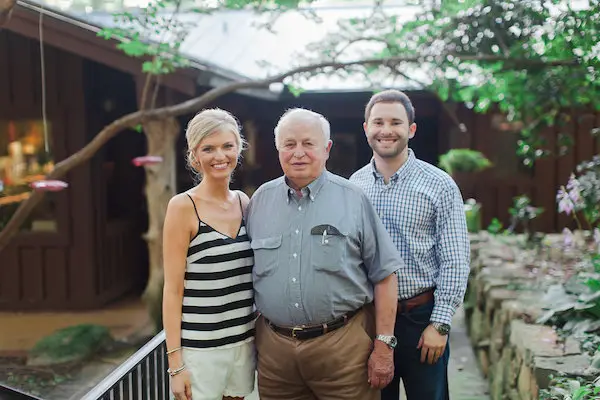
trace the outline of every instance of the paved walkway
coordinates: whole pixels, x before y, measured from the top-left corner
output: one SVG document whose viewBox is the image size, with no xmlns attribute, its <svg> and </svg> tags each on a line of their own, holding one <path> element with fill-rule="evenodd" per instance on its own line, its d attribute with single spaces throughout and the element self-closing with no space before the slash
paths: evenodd
<svg viewBox="0 0 600 400">
<path fill-rule="evenodd" d="M 114 303 L 107 307 L 100 310 L 73 312 L 0 312 L 0 356 L 23 355 L 40 339 L 49 335 L 59 329 L 75 325 L 88 323 L 106 326 L 110 331 L 112 336 L 117 339 L 125 339 L 137 334 L 151 333 L 151 323 L 144 304 L 139 297 L 130 297 Z"/>
<path fill-rule="evenodd" d="M 480 371 L 468 336 L 467 336 L 463 310 L 461 308 L 456 314 L 454 318 L 451 339 L 451 357 L 449 367 L 449 379 L 451 400 L 489 400 L 488 389 L 488 383 L 483 377 Z M 247 398 L 247 400 L 260 400 L 256 392 Z M 401 398 L 405 399 L 404 393 Z"/>
</svg>

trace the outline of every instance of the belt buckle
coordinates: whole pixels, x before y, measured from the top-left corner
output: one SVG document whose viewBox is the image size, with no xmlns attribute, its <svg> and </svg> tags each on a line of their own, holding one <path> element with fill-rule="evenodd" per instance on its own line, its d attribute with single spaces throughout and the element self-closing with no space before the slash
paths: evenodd
<svg viewBox="0 0 600 400">
<path fill-rule="evenodd" d="M 296 337 L 297 332 L 300 332 L 304 330 L 302 327 L 293 327 L 292 330 L 292 338 L 297 339 L 297 335 Z"/>
</svg>

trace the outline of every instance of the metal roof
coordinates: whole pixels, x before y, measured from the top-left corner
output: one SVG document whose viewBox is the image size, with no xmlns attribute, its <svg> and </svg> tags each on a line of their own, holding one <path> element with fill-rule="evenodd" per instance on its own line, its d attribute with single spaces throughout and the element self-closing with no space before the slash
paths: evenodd
<svg viewBox="0 0 600 400">
<path fill-rule="evenodd" d="M 270 30 L 261 27 L 268 17 L 248 10 L 222 11 L 210 14 L 188 13 L 179 14 L 178 18 L 194 25 L 181 47 L 182 54 L 198 62 L 216 66 L 237 75 L 249 78 L 262 78 L 289 70 L 302 65 L 299 55 L 306 54 L 308 45 L 322 40 L 336 28 L 339 20 L 365 16 L 373 10 L 369 7 L 348 3 L 344 6 L 314 8 L 314 13 L 319 17 L 320 21 L 308 17 L 299 12 L 288 12 L 278 17 Z M 306 80 L 300 80 L 299 84 L 303 89 L 311 91 L 326 91 L 369 90 L 373 85 L 357 73 L 349 77 L 328 76 L 323 74 Z M 421 89 L 419 85 L 396 76 L 384 76 L 378 80 L 386 85 L 406 89 Z M 386 13 L 393 14 L 401 21 L 411 20 L 419 9 L 415 7 L 386 7 Z M 114 26 L 112 14 L 104 13 L 89 13 L 81 15 L 82 18 L 102 26 Z M 364 46 L 354 46 L 354 51 L 345 59 L 348 61 L 370 56 L 368 47 Z M 417 73 L 419 80 L 427 82 L 428 76 L 423 73 Z M 408 71 L 413 74 L 418 71 Z"/>
<path fill-rule="evenodd" d="M 299 55 L 306 54 L 308 44 L 321 41 L 337 27 L 338 21 L 354 17 L 362 17 L 373 11 L 370 2 L 362 1 L 312 7 L 311 10 L 321 21 L 311 18 L 298 11 L 289 11 L 278 17 L 269 31 L 260 25 L 267 21 L 268 16 L 249 10 L 228 10 L 205 14 L 187 12 L 177 13 L 177 18 L 193 25 L 181 48 L 182 53 L 196 63 L 214 72 L 218 72 L 219 78 L 208 84 L 216 87 L 225 81 L 262 78 L 289 70 L 305 64 L 300 59 Z M 310 78 L 296 81 L 302 89 L 309 91 L 363 91 L 372 89 L 372 83 L 359 74 L 344 77 L 321 74 Z M 65 15 L 88 24 L 99 27 L 110 27 L 115 26 L 112 14 L 104 12 L 60 12 Z M 414 6 L 392 5 L 385 6 L 385 13 L 397 16 L 398 21 L 411 21 L 420 9 Z M 405 89 L 422 89 L 420 85 L 397 76 L 377 76 L 377 81 L 387 87 L 395 87 Z M 369 48 L 362 45 L 353 47 L 354 52 L 347 57 L 346 61 L 358 59 L 369 55 Z M 421 81 L 430 81 L 424 69 L 418 70 L 406 71 Z"/>
</svg>

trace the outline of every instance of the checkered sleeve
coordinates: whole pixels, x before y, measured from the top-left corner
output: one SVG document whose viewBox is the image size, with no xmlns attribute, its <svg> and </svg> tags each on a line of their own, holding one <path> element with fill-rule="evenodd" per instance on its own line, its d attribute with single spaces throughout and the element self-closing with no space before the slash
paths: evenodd
<svg viewBox="0 0 600 400">
<path fill-rule="evenodd" d="M 455 312 L 462 302 L 465 294 L 470 268 L 470 246 L 462 197 L 459 188 L 454 184 L 442 192 L 438 203 L 436 217 L 437 233 L 436 254 L 440 269 L 436 278 L 435 305 L 430 320 L 450 325 Z"/>
<path fill-rule="evenodd" d="M 362 206 L 362 219 L 361 252 L 364 264 L 366 268 L 369 280 L 374 284 L 381 281 L 405 266 L 404 262 L 399 253 L 389 234 L 366 195 L 361 194 Z"/>
</svg>

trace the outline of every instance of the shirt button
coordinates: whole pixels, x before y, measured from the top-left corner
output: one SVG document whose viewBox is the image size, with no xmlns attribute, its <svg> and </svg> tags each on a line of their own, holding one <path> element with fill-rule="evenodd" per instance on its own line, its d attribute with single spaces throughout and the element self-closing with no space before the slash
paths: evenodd
<svg viewBox="0 0 600 400">
<path fill-rule="evenodd" d="M 296 234 L 299 234 L 299 230 L 297 228 L 295 231 Z"/>
<path fill-rule="evenodd" d="M 294 252 L 293 257 L 296 258 L 297 256 L 296 252 L 295 254 Z"/>
<path fill-rule="evenodd" d="M 301 211 L 302 207 L 300 206 L 299 205 L 298 210 Z"/>
<path fill-rule="evenodd" d="M 292 282 L 296 282 L 296 278 L 292 278 Z"/>
<path fill-rule="evenodd" d="M 295 303 L 295 307 L 298 308 L 299 306 L 299 304 L 297 303 Z"/>
<path fill-rule="evenodd" d="M 311 194 L 310 199 L 314 201 L 314 196 L 312 195 Z"/>
</svg>

